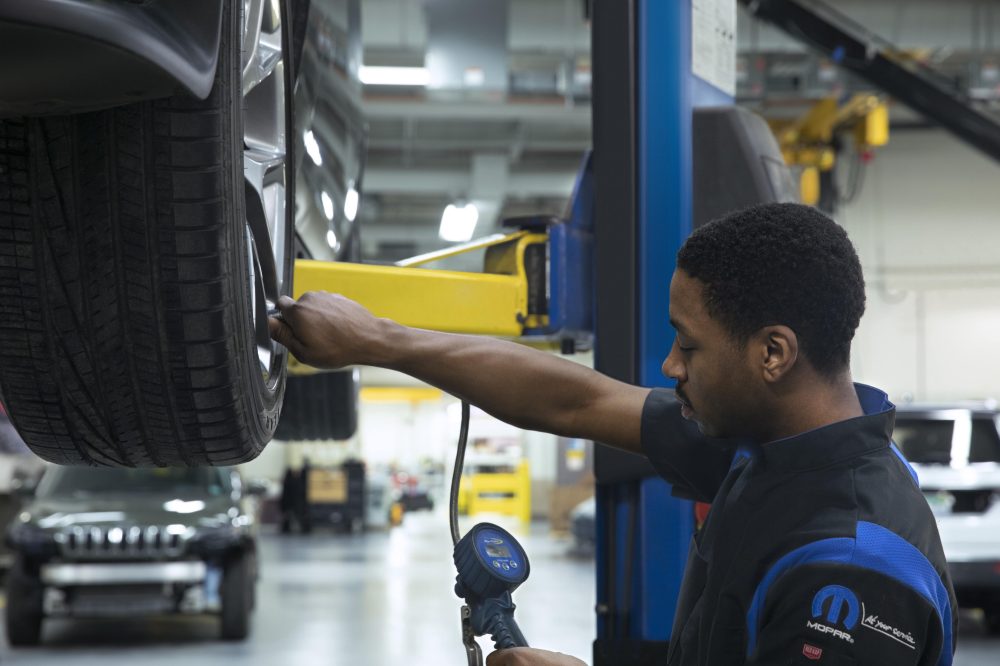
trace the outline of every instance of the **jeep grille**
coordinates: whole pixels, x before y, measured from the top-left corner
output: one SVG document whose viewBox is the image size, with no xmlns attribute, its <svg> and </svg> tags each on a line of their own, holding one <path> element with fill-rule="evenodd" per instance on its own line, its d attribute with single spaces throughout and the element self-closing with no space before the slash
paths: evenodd
<svg viewBox="0 0 1000 666">
<path fill-rule="evenodd" d="M 63 556 L 80 559 L 160 559 L 177 557 L 183 553 L 186 540 L 183 535 L 168 532 L 167 528 L 155 526 L 139 527 L 87 527 L 75 526 L 56 533 L 55 538 Z"/>
</svg>

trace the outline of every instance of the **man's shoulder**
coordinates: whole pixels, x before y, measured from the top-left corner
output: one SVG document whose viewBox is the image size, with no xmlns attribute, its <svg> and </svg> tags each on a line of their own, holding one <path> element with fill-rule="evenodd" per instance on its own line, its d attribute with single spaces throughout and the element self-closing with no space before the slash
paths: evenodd
<svg viewBox="0 0 1000 666">
<path fill-rule="evenodd" d="M 890 449 L 882 449 L 840 464 L 800 472 L 784 480 L 784 493 L 770 493 L 773 478 L 763 490 L 756 491 L 764 498 L 755 514 L 771 516 L 760 525 L 773 538 L 758 553 L 755 584 L 797 566 L 810 563 L 821 563 L 856 566 L 891 576 L 908 584 L 916 585 L 919 578 L 924 589 L 936 588 L 939 581 L 948 590 L 947 566 L 934 517 L 915 479 Z"/>
<path fill-rule="evenodd" d="M 916 474 L 893 446 L 874 455 L 867 456 L 853 471 L 854 484 L 858 507 L 857 524 L 876 525 L 916 548 L 939 570 L 947 569 L 938 531 L 936 519 L 919 484 Z"/>
</svg>

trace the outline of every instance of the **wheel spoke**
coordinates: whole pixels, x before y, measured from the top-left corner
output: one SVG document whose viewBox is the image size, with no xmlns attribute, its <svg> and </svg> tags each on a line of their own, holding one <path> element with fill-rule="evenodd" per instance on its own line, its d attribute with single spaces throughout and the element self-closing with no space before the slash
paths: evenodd
<svg viewBox="0 0 1000 666">
<path fill-rule="evenodd" d="M 244 0 L 244 20 L 242 72 L 245 198 L 248 276 L 250 291 L 250 316 L 258 358 L 265 381 L 270 379 L 277 354 L 268 332 L 267 313 L 285 289 L 283 280 L 288 267 L 285 260 L 288 223 L 286 124 L 287 119 L 283 33 L 279 0 Z"/>
<path fill-rule="evenodd" d="M 286 165 L 284 156 L 279 156 L 269 153 L 247 150 L 244 155 L 244 174 L 246 183 L 253 191 L 247 190 L 247 207 L 248 223 L 252 211 L 257 211 L 257 216 L 262 214 L 270 242 L 275 267 L 277 289 L 279 294 L 283 286 L 285 247 L 285 207 L 287 203 L 286 180 L 285 175 Z M 250 202 L 252 196 L 257 202 Z"/>
<path fill-rule="evenodd" d="M 272 244 L 268 229 L 267 213 L 262 199 L 254 195 L 248 183 L 246 187 L 247 207 L 246 213 L 248 226 L 252 238 L 254 251 L 257 256 L 257 265 L 255 282 L 263 285 L 264 293 L 266 297 L 276 302 L 279 296 L 277 274 L 277 265 L 274 257 Z"/>
<path fill-rule="evenodd" d="M 264 291 L 263 285 L 259 279 L 254 286 L 256 308 L 253 312 L 256 344 L 258 359 L 261 365 L 262 372 L 267 373 L 270 369 L 273 352 L 273 343 L 270 337 L 267 321 L 267 310 L 273 307 L 276 300 L 268 299 Z M 254 256 L 256 263 L 256 270 L 261 272 L 265 270 L 261 264 L 259 252 L 255 251 Z"/>
<path fill-rule="evenodd" d="M 244 179 L 251 184 L 257 193 L 261 195 L 266 185 L 284 181 L 285 161 L 285 155 L 260 150 L 246 149 L 244 153 Z"/>
<path fill-rule="evenodd" d="M 251 295 L 251 317 L 254 323 L 254 340 L 257 352 L 257 357 L 262 372 L 265 376 L 269 373 L 270 365 L 273 355 L 273 344 L 270 339 L 267 326 L 267 311 L 274 306 L 274 302 L 266 297 L 263 286 L 263 282 L 255 277 L 263 274 L 264 270 L 260 263 L 259 257 L 252 234 L 248 228 L 246 233 L 247 249 L 247 259 L 252 282 Z"/>
<path fill-rule="evenodd" d="M 255 87 L 273 75 L 277 67 L 282 61 L 280 33 L 272 34 L 261 33 L 260 40 L 244 70 L 243 87 L 244 96 L 248 95 Z"/>
<path fill-rule="evenodd" d="M 282 28 L 279 8 L 274 0 L 244 0 L 245 16 L 242 65 L 243 91 L 244 97 L 255 87 L 274 73 L 277 65 L 282 61 Z"/>
</svg>

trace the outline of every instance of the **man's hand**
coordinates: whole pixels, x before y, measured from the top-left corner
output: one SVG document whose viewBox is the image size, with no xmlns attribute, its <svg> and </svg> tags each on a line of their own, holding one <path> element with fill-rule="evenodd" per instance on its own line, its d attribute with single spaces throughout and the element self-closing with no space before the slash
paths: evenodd
<svg viewBox="0 0 1000 666">
<path fill-rule="evenodd" d="M 277 305 L 282 317 L 271 317 L 268 322 L 271 336 L 290 351 L 299 361 L 318 368 L 337 368 L 357 364 L 373 364 L 377 359 L 377 350 L 392 322 L 377 318 L 361 305 L 342 296 L 323 292 L 307 292 L 298 301 L 282 296 Z"/>
<path fill-rule="evenodd" d="M 565 654 L 530 648 L 515 648 L 496 651 L 487 656 L 486 666 L 586 666 L 585 662 Z"/>
</svg>

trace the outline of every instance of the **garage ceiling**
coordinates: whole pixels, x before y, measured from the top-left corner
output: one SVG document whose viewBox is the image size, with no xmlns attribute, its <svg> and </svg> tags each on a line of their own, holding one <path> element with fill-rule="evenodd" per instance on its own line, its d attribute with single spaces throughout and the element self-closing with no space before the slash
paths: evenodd
<svg viewBox="0 0 1000 666">
<path fill-rule="evenodd" d="M 591 143 L 590 86 L 590 30 L 582 0 L 364 0 L 360 3 L 363 64 L 373 66 L 427 67 L 433 82 L 429 87 L 364 86 L 360 97 L 368 123 L 368 153 L 360 215 L 363 255 L 368 261 L 390 261 L 446 246 L 437 233 L 444 206 L 457 201 L 473 201 L 481 210 L 476 236 L 493 232 L 502 218 L 533 213 L 562 214 L 581 158 Z M 966 88 L 1000 92 L 996 50 L 1000 43 L 1000 8 L 979 0 L 841 0 L 836 8 L 901 47 L 925 54 L 928 61 L 959 77 Z M 825 65 L 807 52 L 801 44 L 739 12 L 738 43 L 740 51 L 739 95 L 769 114 L 795 113 L 802 97 L 828 94 L 831 86 L 802 87 L 796 90 L 769 90 L 776 77 L 753 78 L 761 55 L 776 63 L 775 70 L 816 72 Z M 334 0 L 313 0 L 319 11 Z"/>
</svg>

